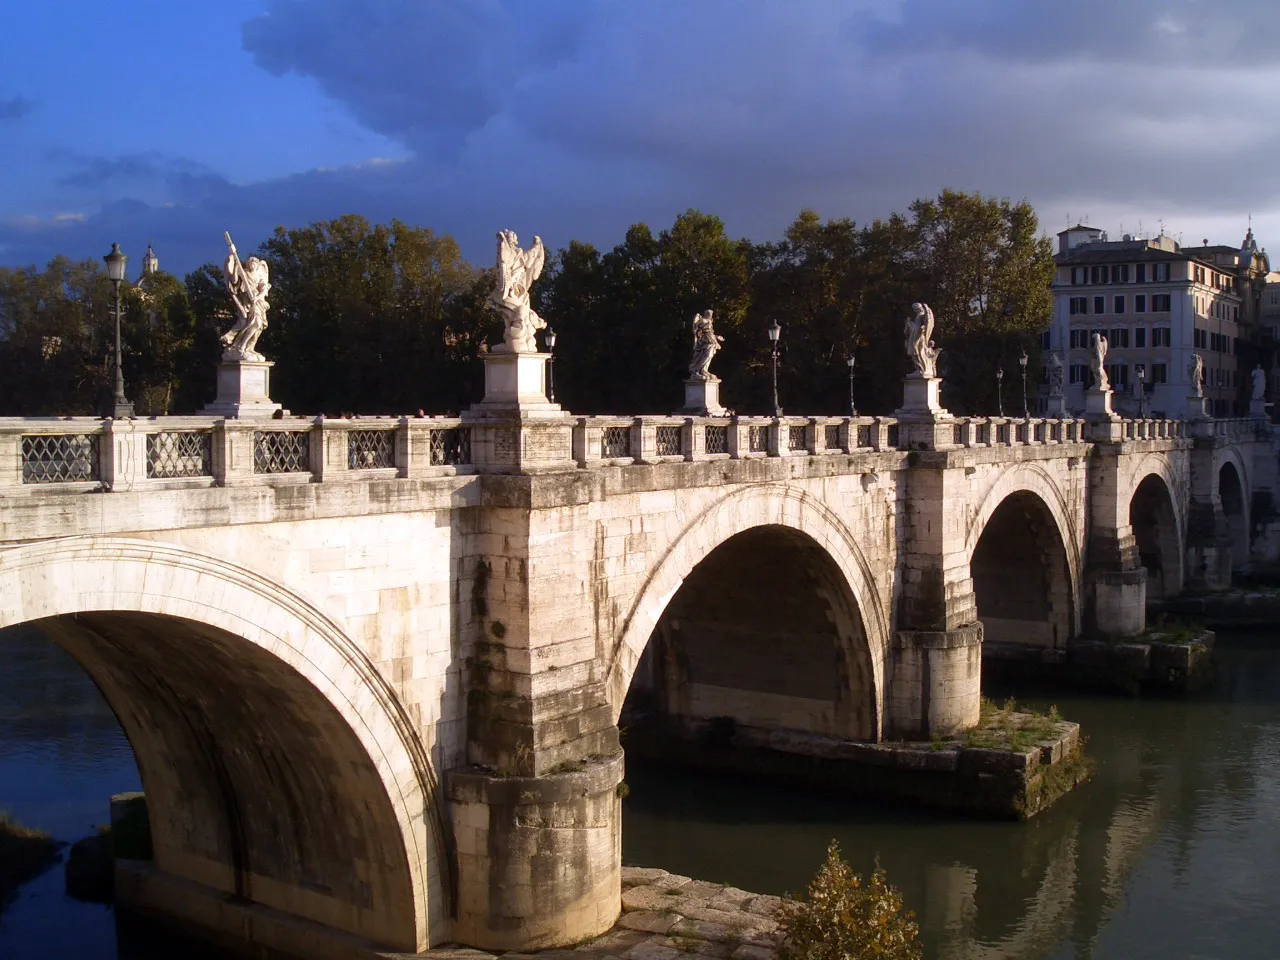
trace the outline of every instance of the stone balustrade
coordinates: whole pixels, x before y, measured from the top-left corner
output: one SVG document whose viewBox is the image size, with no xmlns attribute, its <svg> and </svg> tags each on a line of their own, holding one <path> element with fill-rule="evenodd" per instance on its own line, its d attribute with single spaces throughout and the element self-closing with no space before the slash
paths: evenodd
<svg viewBox="0 0 1280 960">
<path fill-rule="evenodd" d="M 0 492 L 64 492 L 347 481 L 380 478 L 416 478 L 474 472 L 471 448 L 471 427 L 458 418 L 373 417 L 349 419 L 305 418 L 242 420 L 192 416 L 132 420 L 0 418 Z"/>
<path fill-rule="evenodd" d="M 191 416 L 112 421 L 92 418 L 0 418 L 0 491 L 79 492 L 98 490 L 334 482 L 384 478 L 414 478 L 484 472 L 494 421 L 438 417 L 361 417 L 350 419 L 294 417 L 265 420 L 244 420 Z M 1259 421 L 1251 419 L 1204 421 L 1129 419 L 1112 422 L 1104 436 L 1083 419 L 975 417 L 923 422 L 887 417 L 771 417 L 595 416 L 565 418 L 564 427 L 572 432 L 572 462 L 581 468 L 724 459 L 844 455 L 895 450 L 993 448 L 1115 440 L 1169 440 L 1205 434 L 1233 439 L 1253 434 Z"/>
</svg>

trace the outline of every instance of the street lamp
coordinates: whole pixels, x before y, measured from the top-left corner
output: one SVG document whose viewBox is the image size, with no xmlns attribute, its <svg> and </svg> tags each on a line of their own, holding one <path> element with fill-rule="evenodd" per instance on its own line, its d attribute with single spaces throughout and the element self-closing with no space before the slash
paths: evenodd
<svg viewBox="0 0 1280 960">
<path fill-rule="evenodd" d="M 772 345 L 772 372 L 774 417 L 781 417 L 783 412 L 780 406 L 778 397 L 777 374 L 778 347 L 781 331 L 780 325 L 774 320 L 768 330 L 768 335 Z"/>
<path fill-rule="evenodd" d="M 547 326 L 544 336 L 544 340 L 548 350 L 549 358 L 547 369 L 548 377 L 548 398 L 549 402 L 554 403 L 554 348 L 556 341 L 556 334 L 552 328 Z"/>
<path fill-rule="evenodd" d="M 121 326 L 121 301 L 120 288 L 125 276 L 127 256 L 121 252 L 118 243 L 113 243 L 110 253 L 104 256 L 108 278 L 113 283 L 115 300 L 115 378 L 114 397 L 111 416 L 115 419 L 133 418 L 134 414 L 133 405 L 126 399 L 122 369 Z"/>
<path fill-rule="evenodd" d="M 998 365 L 996 373 L 998 396 L 998 416 L 1003 417 L 1002 389 L 1003 371 L 1002 366 Z"/>
<path fill-rule="evenodd" d="M 854 355 L 851 351 L 846 360 L 849 377 L 849 400 L 850 418 L 857 417 L 854 395 L 854 375 L 856 359 Z"/>
<path fill-rule="evenodd" d="M 1138 380 L 1139 388 L 1139 409 L 1140 419 L 1147 419 L 1146 406 L 1145 377 L 1145 364 L 1135 364 L 1135 372 Z"/>
<path fill-rule="evenodd" d="M 1024 349 L 1019 358 L 1019 363 L 1021 368 L 1022 386 L 1022 393 L 1024 405 L 1024 419 L 1029 419 L 1029 413 L 1027 389 L 1027 370 L 1029 358 Z"/>
</svg>

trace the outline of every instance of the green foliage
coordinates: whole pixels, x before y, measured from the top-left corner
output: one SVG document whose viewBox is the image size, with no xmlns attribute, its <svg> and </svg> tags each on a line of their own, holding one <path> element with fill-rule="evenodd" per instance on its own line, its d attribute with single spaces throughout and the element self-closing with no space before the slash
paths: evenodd
<svg viewBox="0 0 1280 960">
<path fill-rule="evenodd" d="M 779 351 L 779 400 L 788 413 L 837 414 L 849 409 L 849 352 L 857 358 L 855 392 L 859 413 L 884 414 L 898 407 L 907 366 L 902 327 L 912 301 L 928 301 L 935 311 L 945 405 L 959 414 L 995 412 L 995 363 L 1007 370 L 1006 408 L 1019 410 L 1018 354 L 1027 349 L 1034 372 L 1040 370 L 1036 337 L 1051 315 L 1052 251 L 1029 204 L 949 191 L 865 226 L 803 210 L 779 242 L 756 244 L 729 237 L 720 218 L 690 209 L 656 233 L 643 223 L 631 226 L 621 243 L 606 252 L 576 241 L 553 255 L 533 291 L 534 305 L 556 331 L 556 399 L 576 413 L 669 413 L 682 405 L 694 313 L 710 307 L 725 345 L 712 370 L 725 381 L 721 396 L 743 414 L 772 410 L 771 347 L 765 331 L 776 319 L 783 327 Z M 396 221 L 380 226 L 352 214 L 298 229 L 277 228 L 257 252 L 270 264 L 272 293 L 261 349 L 274 360 L 273 398 L 299 413 L 456 413 L 480 398 L 483 387 L 482 350 L 501 339 L 501 325 L 487 301 L 494 277 L 464 261 L 453 238 Z M 100 264 L 56 258 L 45 268 L 0 269 L 0 414 L 88 414 L 97 411 L 112 382 L 112 291 Z M 126 389 L 140 414 L 192 413 L 213 398 L 220 334 L 233 320 L 219 264 L 209 264 L 179 281 L 162 273 L 148 279 L 145 292 L 125 292 L 123 331 Z"/>
<path fill-rule="evenodd" d="M 887 882 L 884 872 L 878 868 L 866 882 L 841 858 L 838 843 L 831 841 L 824 863 L 809 885 L 807 900 L 785 902 L 778 917 L 785 940 L 779 951 L 779 960 L 914 960 L 924 955 L 917 941 L 919 929 L 911 912 L 905 911 L 900 893 Z"/>
<path fill-rule="evenodd" d="M 0 908 L 18 886 L 37 875 L 58 859 L 58 844 L 45 833 L 25 827 L 11 819 L 6 811 L 0 810 Z"/>
<path fill-rule="evenodd" d="M 1043 741 L 1056 739 L 1059 735 L 1062 719 L 1056 706 L 1051 706 L 1046 714 L 1026 707 L 1020 708 L 1011 697 L 1000 707 L 985 697 L 981 700 L 979 725 L 966 733 L 965 747 L 1026 752 Z"/>
</svg>

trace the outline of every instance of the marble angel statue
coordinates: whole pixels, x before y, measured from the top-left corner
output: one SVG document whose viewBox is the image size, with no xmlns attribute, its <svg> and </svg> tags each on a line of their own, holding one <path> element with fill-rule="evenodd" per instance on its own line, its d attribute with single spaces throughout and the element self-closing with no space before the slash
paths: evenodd
<svg viewBox="0 0 1280 960">
<path fill-rule="evenodd" d="M 1192 353 L 1188 368 L 1188 373 L 1193 397 L 1203 397 L 1203 388 L 1204 364 L 1203 357 L 1197 353 Z"/>
<path fill-rule="evenodd" d="M 490 301 L 504 318 L 504 343 L 493 352 L 537 352 L 535 332 L 546 327 L 546 323 L 530 306 L 530 288 L 541 274 L 545 260 L 545 252 L 541 239 L 535 235 L 533 245 L 527 252 L 519 248 L 517 234 L 504 229 L 497 234 L 497 280 Z"/>
<path fill-rule="evenodd" d="M 713 311 L 709 309 L 701 313 L 696 314 L 693 320 L 693 353 L 689 373 L 691 379 L 704 380 L 714 379 L 709 370 L 710 363 L 715 354 L 721 349 L 723 338 L 715 333 L 713 325 Z"/>
<path fill-rule="evenodd" d="M 934 315 L 929 305 L 914 302 L 911 307 L 911 315 L 906 319 L 904 328 L 906 341 L 906 351 L 915 368 L 914 376 L 934 379 L 937 375 L 937 361 L 940 351 L 934 344 L 931 338 L 934 325 Z"/>
<path fill-rule="evenodd" d="M 1251 374 L 1252 382 L 1252 391 L 1251 398 L 1254 400 L 1264 400 L 1267 383 L 1267 376 L 1260 364 L 1255 366 Z"/>
<path fill-rule="evenodd" d="M 1105 369 L 1105 359 L 1108 349 L 1108 341 L 1106 337 L 1094 333 L 1091 337 L 1091 347 L 1089 359 L 1091 373 L 1094 381 L 1092 390 L 1101 392 L 1111 389 L 1109 379 Z"/>
<path fill-rule="evenodd" d="M 1048 373 L 1049 395 L 1054 398 L 1063 396 L 1064 376 L 1064 366 L 1062 360 L 1057 352 L 1050 352 L 1048 356 Z"/>
<path fill-rule="evenodd" d="M 220 338 L 225 348 L 223 360 L 261 362 L 265 358 L 255 350 L 257 341 L 267 326 L 268 294 L 270 290 L 268 263 L 254 255 L 244 262 L 239 259 L 236 248 L 228 232 L 223 232 L 229 253 L 224 265 L 225 282 L 237 316 L 237 322 Z"/>
</svg>

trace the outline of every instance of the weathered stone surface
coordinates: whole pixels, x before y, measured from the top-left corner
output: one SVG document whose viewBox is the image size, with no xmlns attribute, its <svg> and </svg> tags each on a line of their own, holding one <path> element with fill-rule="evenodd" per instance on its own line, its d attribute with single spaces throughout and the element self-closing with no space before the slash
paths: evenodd
<svg viewBox="0 0 1280 960">
<path fill-rule="evenodd" d="M 666 934 L 684 918 L 678 914 L 667 912 L 659 912 L 644 910 L 635 910 L 623 914 L 618 923 L 623 928 L 651 933 Z"/>
</svg>

